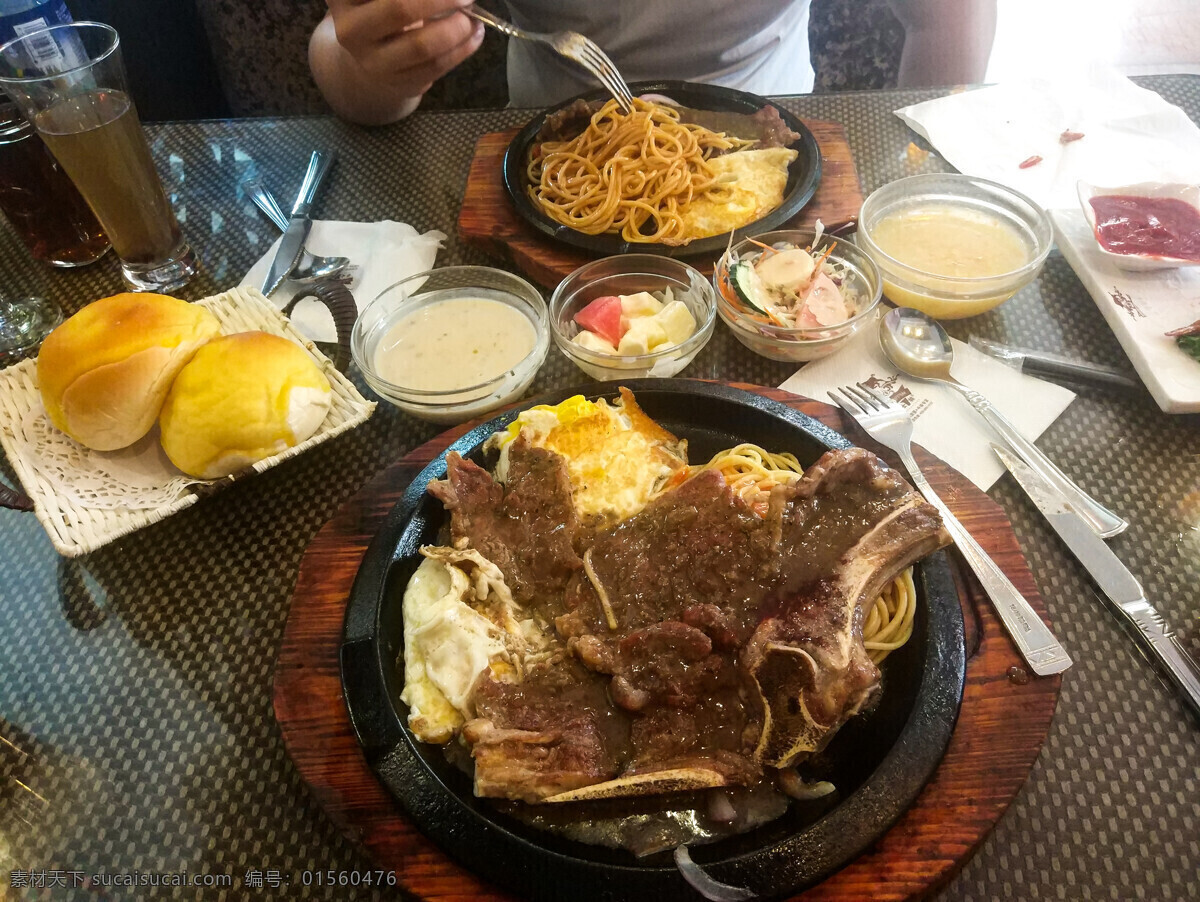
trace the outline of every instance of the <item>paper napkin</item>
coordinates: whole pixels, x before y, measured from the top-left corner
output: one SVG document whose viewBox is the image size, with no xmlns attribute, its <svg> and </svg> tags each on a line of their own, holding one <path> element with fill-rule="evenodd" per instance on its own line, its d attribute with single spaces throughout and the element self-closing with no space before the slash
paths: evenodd
<svg viewBox="0 0 1200 902">
<path fill-rule="evenodd" d="M 387 220 L 373 223 L 315 220 L 305 246 L 310 253 L 323 256 L 339 255 L 348 257 L 358 270 L 350 287 L 360 311 L 384 289 L 399 280 L 433 268 L 437 252 L 446 236 L 437 230 L 420 234 L 410 225 Z M 327 342 L 337 341 L 331 316 L 326 308 L 313 298 L 299 302 L 290 317 L 298 330 L 313 340 Z M 247 272 L 240 285 L 260 287 L 282 239 L 277 239 L 266 253 Z M 286 281 L 269 298 L 282 309 L 301 287 Z"/>
<path fill-rule="evenodd" d="M 955 389 L 902 376 L 887 360 L 879 346 L 878 325 L 881 311 L 873 322 L 866 325 L 837 353 L 806 365 L 781 385 L 786 391 L 831 403 L 827 390 L 862 382 L 902 404 L 914 421 L 914 441 L 962 473 L 978 487 L 986 492 L 1005 471 L 988 444 L 1000 440 L 985 421 Z M 1033 441 L 1063 412 L 1076 395 L 1066 388 L 1025 375 L 952 338 L 955 357 L 952 373 L 958 380 L 987 397 L 1029 441 Z"/>
<path fill-rule="evenodd" d="M 1081 69 L 1074 77 L 1037 78 L 994 85 L 902 108 L 895 113 L 936 148 L 946 161 L 963 173 L 996 181 L 1023 192 L 1047 209 L 1079 207 L 1075 183 L 1081 179 L 1099 186 L 1118 186 L 1144 181 L 1200 182 L 1200 131 L 1182 110 L 1108 68 Z M 1066 131 L 1083 136 L 1064 143 Z M 1041 161 L 1021 169 L 1021 164 L 1038 156 Z"/>
</svg>

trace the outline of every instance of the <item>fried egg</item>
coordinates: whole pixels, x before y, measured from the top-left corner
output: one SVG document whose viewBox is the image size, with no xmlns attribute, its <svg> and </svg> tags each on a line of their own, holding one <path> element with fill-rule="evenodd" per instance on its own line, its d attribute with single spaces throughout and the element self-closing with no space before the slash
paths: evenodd
<svg viewBox="0 0 1200 902">
<path fill-rule="evenodd" d="M 488 670 L 495 679 L 510 680 L 518 677 L 523 657 L 549 643 L 545 628 L 531 621 L 517 620 L 518 609 L 498 567 L 474 550 L 427 546 L 420 549 L 424 559 L 409 581 L 403 597 L 405 685 L 400 697 L 409 707 L 408 725 L 420 740 L 440 744 L 450 741 L 471 714 L 470 700 L 479 677 Z"/>
<path fill-rule="evenodd" d="M 583 522 L 594 524 L 616 523 L 638 512 L 670 482 L 672 478 L 686 469 L 686 445 L 651 419 L 637 405 L 632 393 L 621 387 L 621 398 L 613 405 L 602 399 L 593 402 L 576 395 L 554 406 L 541 405 L 522 412 L 506 430 L 493 436 L 489 444 L 501 450 L 495 477 L 503 483 L 507 472 L 507 450 L 520 434 L 533 446 L 556 452 L 565 458 L 575 507 Z"/>
<path fill-rule="evenodd" d="M 788 176 L 788 167 L 798 154 L 797 150 L 781 147 L 773 147 L 722 154 L 707 161 L 721 184 L 729 187 L 729 199 L 696 198 L 681 208 L 680 213 L 684 223 L 683 239 L 687 241 L 725 233 L 762 218 L 782 203 Z"/>
</svg>

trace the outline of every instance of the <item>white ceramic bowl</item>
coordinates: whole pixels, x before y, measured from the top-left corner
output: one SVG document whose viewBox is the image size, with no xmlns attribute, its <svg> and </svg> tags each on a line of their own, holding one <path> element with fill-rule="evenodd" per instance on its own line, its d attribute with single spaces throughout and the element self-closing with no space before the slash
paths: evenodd
<svg viewBox="0 0 1200 902">
<path fill-rule="evenodd" d="M 1097 230 L 1096 213 L 1090 201 L 1093 197 L 1112 195 L 1178 199 L 1200 212 L 1200 185 L 1159 182 L 1144 182 L 1120 186 L 1104 187 L 1096 186 L 1081 180 L 1077 182 L 1077 191 L 1084 216 L 1095 237 L 1098 250 L 1116 266 L 1126 271 L 1148 271 L 1200 265 L 1200 260 L 1180 258 L 1153 254 L 1137 254 L 1119 253 L 1108 250 L 1100 242 Z"/>
<path fill-rule="evenodd" d="M 667 378 L 675 375 L 687 366 L 710 339 L 715 323 L 715 307 L 713 290 L 707 279 L 693 267 L 679 260 L 654 254 L 624 254 L 592 261 L 575 270 L 557 286 L 550 300 L 550 324 L 554 339 L 562 353 L 593 379 L 601 381 L 643 378 Z M 594 299 L 606 296 L 634 294 L 643 291 L 660 292 L 671 288 L 673 297 L 687 306 L 696 322 L 696 330 L 682 343 L 643 355 L 627 356 L 591 350 L 571 341 L 580 330 L 574 319 L 574 315 Z"/>
<path fill-rule="evenodd" d="M 486 414 L 522 397 L 545 359 L 549 344 L 547 307 L 539 291 L 524 279 L 502 270 L 479 266 L 450 266 L 418 274 L 387 287 L 359 314 L 351 338 L 351 353 L 367 384 L 385 400 L 416 417 L 436 423 L 454 424 Z M 390 381 L 381 374 L 377 355 L 391 328 L 408 316 L 437 303 L 466 297 L 498 301 L 516 310 L 529 321 L 536 335 L 532 349 L 514 366 L 481 381 L 444 390 L 424 390 Z"/>
</svg>

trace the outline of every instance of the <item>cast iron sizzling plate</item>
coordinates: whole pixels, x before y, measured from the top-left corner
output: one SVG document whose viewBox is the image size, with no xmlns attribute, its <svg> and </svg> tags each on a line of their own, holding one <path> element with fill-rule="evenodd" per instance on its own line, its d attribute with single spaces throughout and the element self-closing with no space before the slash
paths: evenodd
<svg viewBox="0 0 1200 902">
<path fill-rule="evenodd" d="M 419 560 L 418 547 L 433 542 L 447 517 L 440 502 L 425 493 L 426 484 L 446 474 L 444 453 L 416 477 L 367 550 L 348 601 L 341 651 L 342 682 L 351 720 L 369 765 L 418 827 L 453 858 L 482 877 L 530 899 L 589 901 L 699 899 L 675 867 L 668 852 L 640 859 L 629 853 L 570 841 L 528 826 L 503 813 L 494 802 L 474 797 L 470 778 L 447 762 L 440 747 L 419 742 L 406 727 L 408 708 L 401 702 L 403 642 L 402 593 Z M 883 693 L 878 708 L 850 720 L 834 738 L 815 777 L 832 780 L 840 792 L 819 801 L 793 802 L 784 816 L 753 831 L 691 848 L 692 858 L 717 880 L 749 888 L 762 897 L 784 896 L 815 883 L 855 858 L 886 832 L 917 797 L 945 752 L 961 700 L 965 671 L 962 616 L 954 583 L 944 553 L 938 552 L 917 566 L 919 605 L 913 638 L 883 663 Z M 689 444 L 689 458 L 697 462 L 746 440 L 773 450 L 791 450 L 807 466 L 828 449 L 849 447 L 844 437 L 785 405 L 732 387 L 679 380 L 632 380 L 625 383 L 648 414 Z M 516 417 L 516 409 L 468 432 L 448 448 L 482 463 L 481 443 Z M 554 392 L 528 402 L 554 404 L 574 394 L 615 399 L 617 382 Z"/>
<path fill-rule="evenodd" d="M 532 145 L 547 116 L 570 105 L 577 99 L 598 100 L 608 97 L 602 90 L 583 94 L 537 115 L 512 140 L 504 157 L 502 171 L 504 186 L 519 216 L 543 234 L 569 245 L 602 255 L 643 252 L 682 257 L 721 253 L 731 241 L 727 233 L 697 240 L 681 246 L 627 242 L 617 234 L 588 235 L 556 222 L 543 213 L 533 202 L 527 192 L 528 181 L 526 167 Z M 784 122 L 802 137 L 790 146 L 798 151 L 798 156 L 790 165 L 782 203 L 766 216 L 735 231 L 732 242 L 779 227 L 804 207 L 816 191 L 821 176 L 821 158 L 816 139 L 800 120 L 777 104 L 771 104 L 777 108 Z M 719 86 L 677 81 L 634 82 L 630 87 L 635 96 L 650 93 L 664 95 L 689 108 L 727 112 L 754 113 L 771 102 L 759 96 Z"/>
</svg>

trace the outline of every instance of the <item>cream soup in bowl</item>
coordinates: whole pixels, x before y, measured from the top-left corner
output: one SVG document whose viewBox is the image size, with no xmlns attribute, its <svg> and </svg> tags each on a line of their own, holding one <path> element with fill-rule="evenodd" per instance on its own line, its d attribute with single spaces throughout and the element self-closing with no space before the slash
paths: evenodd
<svg viewBox="0 0 1200 902">
<path fill-rule="evenodd" d="M 387 401 L 419 418 L 441 423 L 455 423 L 480 416 L 519 398 L 526 391 L 544 360 L 549 342 L 546 305 L 537 289 L 516 275 L 488 267 L 462 266 L 429 271 L 399 282 L 382 292 L 359 316 L 352 337 L 352 354 L 368 385 Z"/>
<path fill-rule="evenodd" d="M 868 197 L 861 208 L 856 241 L 874 260 L 882 275 L 884 295 L 895 305 L 915 308 L 941 320 L 976 316 L 997 307 L 1036 277 L 1052 245 L 1053 235 L 1048 215 L 1031 199 L 999 183 L 956 173 L 938 173 L 906 177 L 882 186 Z"/>
<path fill-rule="evenodd" d="M 487 381 L 519 365 L 536 345 L 537 335 L 534 324 L 523 313 L 503 301 L 479 297 L 461 297 L 432 303 L 400 317 L 384 334 L 375 350 L 375 369 L 380 377 L 393 384 L 426 391 L 455 391 Z"/>
</svg>

